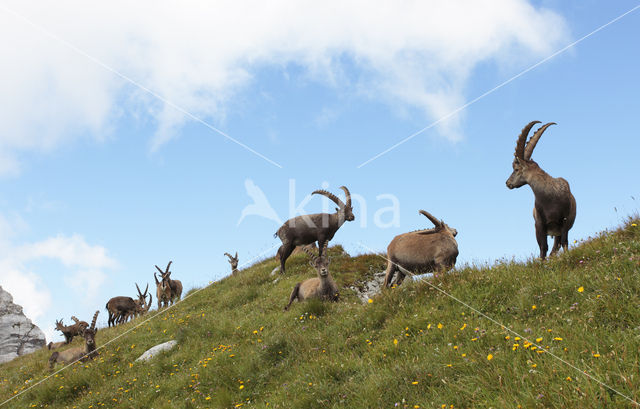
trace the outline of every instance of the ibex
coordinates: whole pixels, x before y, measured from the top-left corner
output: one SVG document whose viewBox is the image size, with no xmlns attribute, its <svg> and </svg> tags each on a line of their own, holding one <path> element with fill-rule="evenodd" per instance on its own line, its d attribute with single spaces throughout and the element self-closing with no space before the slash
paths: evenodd
<svg viewBox="0 0 640 409">
<path fill-rule="evenodd" d="M 454 266 L 458 255 L 458 248 L 456 240 L 457 230 L 448 226 L 442 220 L 438 220 L 428 212 L 420 209 L 419 213 L 425 216 L 434 224 L 436 228 L 413 231 L 396 236 L 387 247 L 387 266 L 384 287 L 389 287 L 397 270 L 396 285 L 400 285 L 404 279 L 407 272 L 419 273 L 446 271 Z"/>
<path fill-rule="evenodd" d="M 49 359 L 49 363 L 50 369 L 53 369 L 55 363 L 72 363 L 79 360 L 85 361 L 88 359 L 93 359 L 96 355 L 95 337 L 97 330 L 95 327 L 96 322 L 99 311 L 95 311 L 91 325 L 82 332 L 85 342 L 85 347 L 75 347 L 59 352 L 57 351 L 53 352 Z"/>
<path fill-rule="evenodd" d="M 540 258 L 544 260 L 548 251 L 547 235 L 554 236 L 554 243 L 550 256 L 555 256 L 561 245 L 566 252 L 568 248 L 568 232 L 574 224 L 576 213 L 576 201 L 570 190 L 568 182 L 562 178 L 554 178 L 541 169 L 537 163 L 530 159 L 533 151 L 539 139 L 547 128 L 555 123 L 548 123 L 538 129 L 526 144 L 527 136 L 532 127 L 541 121 L 532 121 L 523 128 L 518 138 L 514 155 L 513 172 L 505 183 L 509 189 L 518 188 L 526 184 L 530 185 L 535 197 L 533 215 L 535 222 L 536 237 L 540 250 Z"/>
<path fill-rule="evenodd" d="M 154 272 L 154 277 L 157 287 L 158 309 L 160 309 L 163 303 L 165 307 L 169 305 L 169 303 L 173 304 L 176 300 L 180 300 L 182 291 L 182 286 L 181 281 L 170 279 L 171 272 L 169 270 L 172 261 L 170 261 L 167 266 L 164 272 L 156 265 L 155 266 L 161 275 L 161 280 L 159 281 Z"/>
<path fill-rule="evenodd" d="M 84 330 L 89 324 L 84 321 L 80 321 L 74 316 L 71 318 L 76 322 L 72 325 L 66 326 L 63 323 L 63 319 L 58 320 L 55 322 L 56 326 L 56 330 L 61 331 L 65 338 L 65 343 L 70 343 L 74 336 L 81 335 Z"/>
<path fill-rule="evenodd" d="M 308 279 L 300 283 L 296 284 L 290 296 L 288 304 L 283 308 L 286 312 L 292 303 L 296 298 L 300 301 L 311 298 L 318 298 L 333 301 L 337 301 L 339 297 L 338 288 L 335 282 L 328 271 L 328 267 L 330 260 L 326 253 L 327 241 L 324 245 L 325 254 L 317 256 L 305 247 L 304 250 L 311 258 L 310 265 L 316 269 L 318 277 Z"/>
<path fill-rule="evenodd" d="M 68 344 L 64 341 L 59 341 L 61 342 L 51 342 L 48 344 L 46 346 L 48 350 L 54 350 Z"/>
<path fill-rule="evenodd" d="M 136 283 L 136 286 L 138 293 L 138 299 L 134 300 L 133 298 L 125 296 L 118 296 L 110 299 L 105 306 L 108 312 L 108 327 L 114 326 L 122 322 L 126 322 L 128 318 L 146 312 L 150 309 L 152 298 L 151 294 L 149 294 L 150 299 L 147 304 L 146 298 L 148 287 L 148 283 L 143 294 Z"/>
<path fill-rule="evenodd" d="M 339 187 L 345 192 L 346 198 L 346 204 L 341 201 L 338 197 L 325 190 L 316 190 L 311 194 L 320 194 L 326 196 L 337 204 L 336 213 L 322 213 L 298 216 L 288 220 L 282 225 L 274 235 L 280 238 L 283 243 L 278 250 L 278 255 L 281 265 L 281 273 L 285 273 L 285 262 L 296 246 L 309 244 L 318 241 L 319 255 L 321 257 L 325 244 L 333 238 L 336 232 L 342 225 L 346 221 L 353 221 L 355 217 L 352 211 L 350 191 L 344 186 Z"/>
<path fill-rule="evenodd" d="M 235 257 L 230 255 L 230 254 L 225 252 L 224 255 L 228 257 L 229 260 L 227 261 L 230 263 L 232 270 L 232 274 L 234 275 L 239 272 L 238 271 L 237 269 L 239 260 L 238 258 L 238 254 L 236 251 L 235 256 Z"/>
</svg>

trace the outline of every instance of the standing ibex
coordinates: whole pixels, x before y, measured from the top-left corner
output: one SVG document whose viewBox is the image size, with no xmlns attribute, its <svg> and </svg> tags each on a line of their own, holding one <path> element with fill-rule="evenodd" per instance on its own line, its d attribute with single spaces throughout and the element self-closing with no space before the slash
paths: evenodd
<svg viewBox="0 0 640 409">
<path fill-rule="evenodd" d="M 346 204 L 341 201 L 338 197 L 325 190 L 317 190 L 311 193 L 325 195 L 339 206 L 334 214 L 322 213 L 298 216 L 288 220 L 282 225 L 274 235 L 280 238 L 283 243 L 278 250 L 281 266 L 281 273 L 285 273 L 285 262 L 296 246 L 310 244 L 316 241 L 318 242 L 319 256 L 321 256 L 326 243 L 332 239 L 336 232 L 342 225 L 346 221 L 353 221 L 355 218 L 351 204 L 351 196 L 349 190 L 344 186 L 339 187 L 345 192 L 346 198 Z"/>
<path fill-rule="evenodd" d="M 59 352 L 57 351 L 53 352 L 49 359 L 50 369 L 53 369 L 55 363 L 72 363 L 79 360 L 93 359 L 96 355 L 95 337 L 97 330 L 95 327 L 96 322 L 99 311 L 95 311 L 91 325 L 83 330 L 82 335 L 85 341 L 85 347 L 75 347 Z"/>
<path fill-rule="evenodd" d="M 555 123 L 548 123 L 538 129 L 525 145 L 527 135 L 533 126 L 541 121 L 532 121 L 524 127 L 518 139 L 514 155 L 513 172 L 505 183 L 509 189 L 518 188 L 526 184 L 530 185 L 535 197 L 533 215 L 535 222 L 536 237 L 540 250 L 540 258 L 544 260 L 548 249 L 547 235 L 554 236 L 554 243 L 550 256 L 555 255 L 561 245 L 566 252 L 568 248 L 568 232 L 574 223 L 576 215 L 576 201 L 570 190 L 568 182 L 562 178 L 553 178 L 539 167 L 537 163 L 530 159 L 533 151 L 540 137 L 547 128 Z"/>
<path fill-rule="evenodd" d="M 305 246 L 304 250 L 311 258 L 310 265 L 316 269 L 318 277 L 308 279 L 300 283 L 296 284 L 290 296 L 289 302 L 284 308 L 285 312 L 296 298 L 300 301 L 311 298 L 318 298 L 333 301 L 337 301 L 339 297 L 338 288 L 336 284 L 328 270 L 328 266 L 330 261 L 326 251 L 328 242 L 325 242 L 324 247 L 325 251 L 323 255 L 316 256 L 309 250 Z"/>
<path fill-rule="evenodd" d="M 237 269 L 239 261 L 237 252 L 235 253 L 235 257 L 230 255 L 230 254 L 225 252 L 224 255 L 228 257 L 228 261 L 230 264 L 232 269 L 232 273 L 234 276 L 237 272 L 238 274 L 238 269 Z"/>
<path fill-rule="evenodd" d="M 387 250 L 387 259 L 388 263 L 383 287 L 389 287 L 397 270 L 396 286 L 401 284 L 405 277 L 407 271 L 414 273 L 425 273 L 435 271 L 446 271 L 454 266 L 458 255 L 458 248 L 456 240 L 457 230 L 448 226 L 442 220 L 438 220 L 426 211 L 420 209 L 419 213 L 425 216 L 435 225 L 434 229 L 419 230 L 398 235 L 390 243 Z"/>
<path fill-rule="evenodd" d="M 161 280 L 159 281 L 154 272 L 154 277 L 157 287 L 158 308 L 159 310 L 163 303 L 166 308 L 169 304 L 173 304 L 176 300 L 180 301 L 182 290 L 182 281 L 170 279 L 171 272 L 169 270 L 172 261 L 170 261 L 167 266 L 164 272 L 156 265 L 155 266 L 161 275 Z"/>
<path fill-rule="evenodd" d="M 74 316 L 71 318 L 76 322 L 72 325 L 66 326 L 63 323 L 63 319 L 58 320 L 55 322 L 56 326 L 56 330 L 61 331 L 65 338 L 65 341 L 67 344 L 71 342 L 74 336 L 81 335 L 84 330 L 89 324 L 84 321 L 80 321 Z"/>
<path fill-rule="evenodd" d="M 136 286 L 138 293 L 138 299 L 134 300 L 133 298 L 125 296 L 118 296 L 110 299 L 105 306 L 108 312 L 108 327 L 114 326 L 123 322 L 126 322 L 129 317 L 144 313 L 150 309 L 152 300 L 151 294 L 149 294 L 150 299 L 147 303 L 146 297 L 148 289 L 148 283 L 144 293 L 141 292 L 136 282 Z"/>
</svg>

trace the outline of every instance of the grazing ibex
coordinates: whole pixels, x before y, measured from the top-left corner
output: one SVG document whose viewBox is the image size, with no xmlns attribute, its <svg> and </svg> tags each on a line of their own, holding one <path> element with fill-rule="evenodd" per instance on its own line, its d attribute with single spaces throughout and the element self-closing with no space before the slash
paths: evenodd
<svg viewBox="0 0 640 409">
<path fill-rule="evenodd" d="M 138 293 L 138 299 L 134 300 L 133 298 L 125 296 L 118 296 L 110 299 L 105 306 L 108 312 L 108 328 L 127 321 L 129 317 L 144 313 L 150 309 L 152 300 L 151 294 L 149 294 L 150 299 L 147 303 L 146 297 L 148 288 L 148 283 L 144 293 L 141 292 L 136 282 L 136 286 Z"/>
<path fill-rule="evenodd" d="M 161 307 L 163 303 L 166 308 L 170 304 L 180 300 L 182 291 L 182 281 L 170 279 L 171 272 L 169 270 L 172 261 L 170 261 L 167 266 L 164 272 L 156 265 L 155 266 L 161 275 L 161 280 L 159 281 L 154 272 L 154 277 L 157 287 L 157 295 L 158 309 L 162 308 Z"/>
<path fill-rule="evenodd" d="M 311 193 L 323 195 L 335 202 L 339 206 L 334 214 L 322 213 L 298 216 L 288 220 L 282 225 L 274 235 L 280 238 L 283 243 L 278 250 L 278 255 L 281 265 L 281 273 L 285 273 L 285 262 L 296 246 L 310 244 L 316 241 L 318 242 L 319 256 L 321 256 L 326 243 L 332 239 L 337 231 L 345 221 L 353 221 L 355 218 L 351 204 L 351 196 L 349 190 L 344 186 L 339 187 L 345 192 L 346 198 L 346 204 L 341 201 L 338 197 L 325 190 L 317 190 Z"/>
<path fill-rule="evenodd" d="M 533 215 L 535 222 L 536 237 L 540 250 L 540 258 L 544 260 L 548 251 L 547 235 L 554 236 L 554 243 L 550 256 L 555 256 L 561 245 L 566 252 L 568 248 L 568 232 L 574 224 L 576 213 L 576 201 L 570 190 L 568 182 L 562 178 L 554 178 L 541 169 L 537 163 L 530 159 L 533 151 L 539 139 L 547 128 L 555 123 L 548 123 L 538 129 L 526 144 L 527 136 L 532 127 L 541 121 L 532 121 L 524 127 L 518 139 L 514 155 L 513 172 L 505 183 L 509 189 L 518 188 L 526 184 L 530 185 L 535 197 Z"/>
<path fill-rule="evenodd" d="M 235 257 L 230 255 L 230 254 L 225 252 L 224 255 L 228 257 L 228 262 L 230 263 L 232 270 L 232 274 L 234 275 L 239 272 L 238 271 L 237 269 L 239 261 L 237 252 L 235 253 Z"/>
<path fill-rule="evenodd" d="M 72 325 L 66 326 L 63 323 L 63 319 L 58 320 L 55 322 L 56 326 L 56 330 L 61 331 L 65 338 L 65 341 L 67 344 L 71 342 L 74 336 L 80 336 L 84 330 L 89 324 L 84 321 L 80 321 L 74 316 L 71 318 L 76 322 Z"/>
<path fill-rule="evenodd" d="M 283 308 L 286 312 L 296 298 L 300 301 L 311 298 L 319 298 L 324 300 L 337 301 L 339 297 L 338 288 L 335 282 L 332 278 L 329 272 L 328 267 L 330 260 L 326 253 L 327 245 L 325 241 L 324 248 L 325 251 L 323 255 L 316 256 L 309 250 L 305 246 L 304 250 L 311 258 L 310 265 L 316 269 L 318 277 L 308 279 L 300 283 L 296 284 L 290 296 L 289 303 Z"/>
<path fill-rule="evenodd" d="M 72 363 L 79 360 L 85 361 L 88 359 L 93 359 L 96 354 L 95 336 L 97 332 L 97 328 L 95 326 L 99 311 L 95 311 L 91 325 L 83 330 L 82 335 L 85 341 L 85 347 L 75 347 L 59 352 L 57 351 L 53 352 L 49 359 L 50 369 L 53 369 L 55 363 Z"/>
<path fill-rule="evenodd" d="M 425 216 L 435 225 L 434 229 L 419 230 L 398 235 L 390 243 L 387 250 L 387 266 L 384 287 L 390 287 L 395 271 L 399 272 L 395 284 L 400 285 L 404 279 L 407 271 L 420 274 L 430 272 L 446 271 L 454 267 L 458 254 L 458 248 L 456 240 L 457 230 L 448 226 L 442 220 L 438 220 L 426 211 L 420 209 L 419 213 Z"/>
</svg>

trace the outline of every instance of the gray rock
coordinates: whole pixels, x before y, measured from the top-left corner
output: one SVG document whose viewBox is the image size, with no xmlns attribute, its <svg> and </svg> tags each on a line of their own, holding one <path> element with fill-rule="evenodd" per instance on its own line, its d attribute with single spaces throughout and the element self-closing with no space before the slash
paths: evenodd
<svg viewBox="0 0 640 409">
<path fill-rule="evenodd" d="M 45 346 L 46 342 L 44 333 L 24 315 L 22 307 L 13 303 L 13 297 L 0 286 L 0 363 L 6 362 L 10 361 L 19 356 L 33 352 Z"/>
<path fill-rule="evenodd" d="M 176 344 L 177 346 L 177 341 L 173 340 L 155 346 L 144 352 L 140 357 L 135 360 L 138 361 L 146 361 L 150 359 L 161 352 L 171 350 Z"/>
</svg>

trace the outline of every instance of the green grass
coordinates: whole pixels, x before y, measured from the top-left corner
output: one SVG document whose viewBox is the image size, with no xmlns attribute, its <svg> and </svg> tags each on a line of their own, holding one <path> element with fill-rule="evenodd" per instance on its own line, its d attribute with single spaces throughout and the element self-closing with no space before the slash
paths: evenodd
<svg viewBox="0 0 640 409">
<path fill-rule="evenodd" d="M 543 263 L 536 260 L 520 263 L 505 261 L 492 265 L 464 267 L 434 279 L 431 283 L 516 332 L 550 351 L 545 354 L 505 329 L 425 283 L 406 283 L 375 298 L 364 306 L 347 287 L 385 267 L 385 261 L 375 254 L 350 258 L 337 246 L 330 249 L 332 274 L 342 289 L 338 303 L 295 302 L 287 313 L 282 310 L 295 283 L 314 275 L 304 255 L 294 256 L 287 262 L 287 275 L 276 282 L 270 274 L 277 262 L 268 259 L 206 288 L 104 347 L 95 361 L 75 365 L 13 399 L 6 407 L 95 408 L 228 408 L 232 407 L 283 408 L 420 408 L 447 407 L 462 408 L 631 407 L 631 402 L 555 358 L 550 352 L 635 400 L 640 399 L 640 279 L 640 226 L 636 217 L 618 229 L 581 241 L 567 253 Z M 48 376 L 48 351 L 41 351 L 0 366 L 0 403 Z M 180 343 L 173 351 L 159 355 L 147 363 L 133 362 L 145 349 L 174 338 Z M 139 319 L 117 328 L 99 330 L 96 340 L 100 346 L 143 321 Z"/>
</svg>

